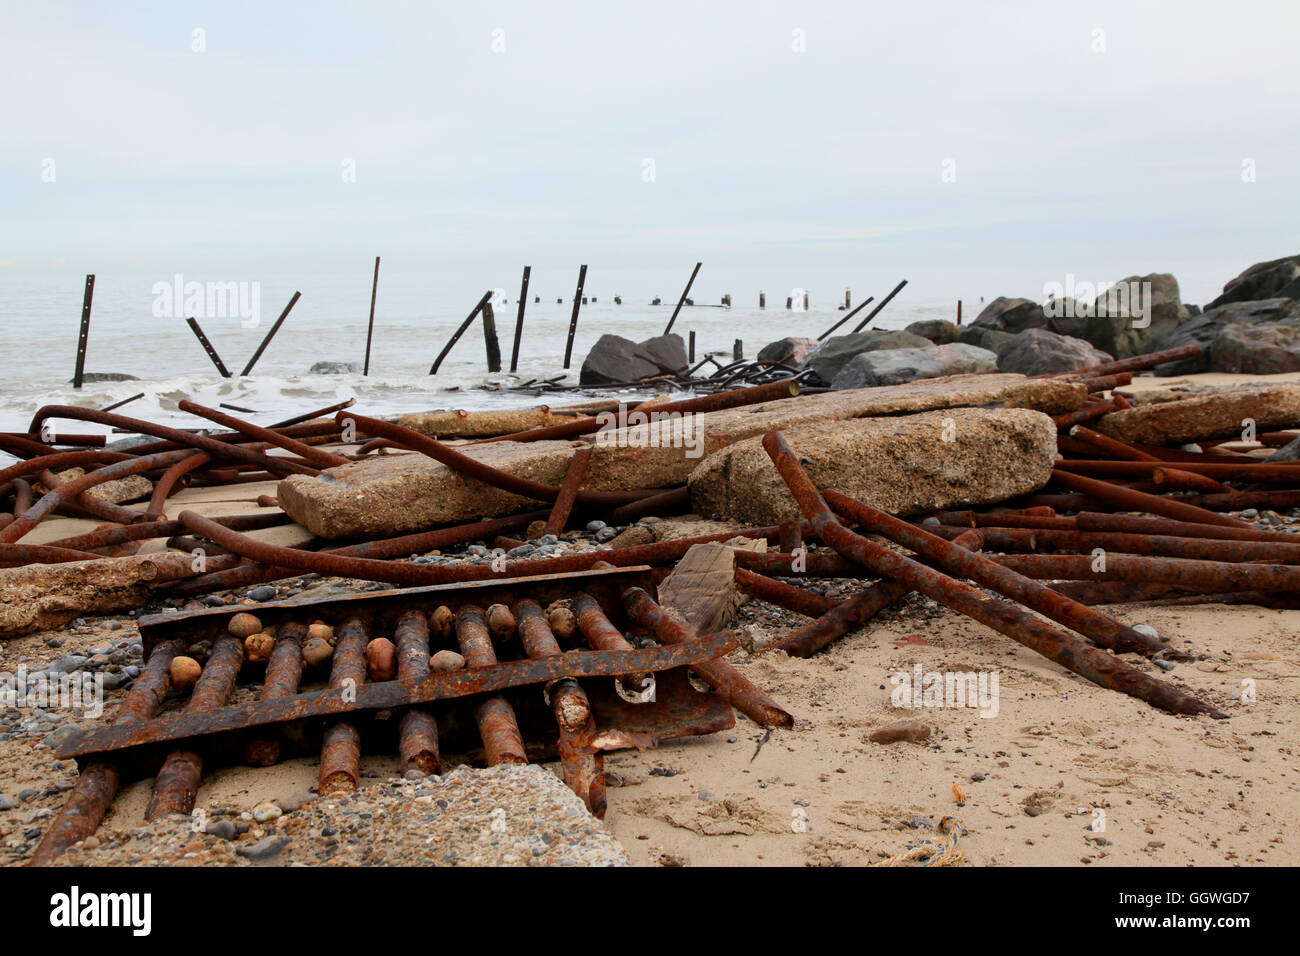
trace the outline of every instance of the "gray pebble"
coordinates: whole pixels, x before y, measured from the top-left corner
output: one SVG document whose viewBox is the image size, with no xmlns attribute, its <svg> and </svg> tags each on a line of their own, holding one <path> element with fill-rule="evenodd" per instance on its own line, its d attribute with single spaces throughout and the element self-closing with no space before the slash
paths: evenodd
<svg viewBox="0 0 1300 956">
<path fill-rule="evenodd" d="M 11 798 L 0 793 L 0 811 L 12 809 L 16 805 L 12 798 Z"/>
<path fill-rule="evenodd" d="M 247 597 L 255 601 L 263 602 L 272 600 L 279 596 L 277 588 L 267 585 L 263 585 L 254 588 L 247 592 Z"/>
<path fill-rule="evenodd" d="M 276 859 L 280 854 L 291 842 L 290 838 L 283 836 L 270 836 L 250 846 L 237 848 L 235 853 L 253 861 L 268 861 Z"/>
<path fill-rule="evenodd" d="M 229 820 L 220 820 L 210 823 L 205 829 L 205 833 L 212 835 L 227 841 L 233 840 L 237 837 L 238 833 L 235 823 Z"/>
<path fill-rule="evenodd" d="M 607 527 L 606 523 L 600 520 L 593 520 L 586 525 L 586 530 L 590 533 L 595 533 L 599 532 Z"/>
<path fill-rule="evenodd" d="M 28 802 L 37 797 L 40 792 L 34 789 L 28 788 L 19 792 L 19 800 L 23 802 Z"/>
<path fill-rule="evenodd" d="M 618 533 L 616 528 L 605 527 L 596 532 L 595 538 L 598 543 L 607 543 L 617 536 Z"/>
</svg>

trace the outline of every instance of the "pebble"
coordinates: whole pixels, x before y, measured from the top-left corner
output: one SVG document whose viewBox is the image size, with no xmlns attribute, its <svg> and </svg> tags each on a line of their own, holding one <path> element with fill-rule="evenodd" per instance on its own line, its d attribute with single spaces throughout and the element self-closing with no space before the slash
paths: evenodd
<svg viewBox="0 0 1300 956">
<path fill-rule="evenodd" d="M 18 796 L 20 801 L 25 802 L 29 802 L 34 799 L 39 795 L 39 791 L 29 788 L 27 788 L 19 792 Z"/>
<path fill-rule="evenodd" d="M 297 792 L 287 797 L 278 800 L 279 805 L 285 813 L 292 813 L 299 810 L 308 803 L 316 798 L 313 794 L 305 792 Z"/>
<path fill-rule="evenodd" d="M 211 823 L 205 828 L 205 833 L 215 836 L 223 840 L 230 841 L 235 840 L 239 834 L 235 823 L 229 820 L 219 820 Z"/>
<path fill-rule="evenodd" d="M 465 667 L 465 659 L 461 654 L 448 650 L 440 650 L 433 655 L 429 661 L 430 669 L 434 672 L 446 672 L 458 670 Z"/>
<path fill-rule="evenodd" d="M 317 637 L 309 639 L 303 646 L 303 658 L 308 667 L 324 667 L 332 658 L 334 649 L 327 640 Z"/>
<path fill-rule="evenodd" d="M 281 853 L 292 841 L 287 837 L 281 836 L 269 836 L 252 845 L 235 849 L 237 854 L 250 860 L 259 862 L 271 860 L 277 858 Z"/>
<path fill-rule="evenodd" d="M 596 532 L 595 538 L 598 543 L 606 543 L 613 540 L 618 534 L 617 529 L 608 527 L 605 527 Z"/>
<path fill-rule="evenodd" d="M 10 797 L 0 794 L 0 811 L 8 810 L 14 808 L 16 805 L 14 801 Z"/>
<path fill-rule="evenodd" d="M 263 630 L 262 622 L 255 616 L 248 613 L 237 613 L 227 623 L 227 630 L 236 637 L 245 638 Z"/>
<path fill-rule="evenodd" d="M 380 682 L 392 680 L 397 674 L 396 648 L 388 638 L 377 638 L 368 643 L 365 654 L 369 680 Z"/>
<path fill-rule="evenodd" d="M 247 594 L 248 597 L 257 602 L 264 602 L 272 600 L 278 597 L 278 589 L 269 585 L 261 585 L 250 590 Z"/>
<path fill-rule="evenodd" d="M 586 531 L 594 534 L 599 532 L 606 528 L 607 526 L 605 522 L 598 520 L 593 520 L 586 525 Z"/>
<path fill-rule="evenodd" d="M 186 692 L 194 686 L 202 672 L 199 664 L 195 659 L 185 656 L 176 656 L 171 663 L 171 680 L 173 688 L 180 692 Z"/>
<path fill-rule="evenodd" d="M 283 815 L 283 809 L 275 803 L 267 802 L 258 805 L 252 810 L 254 820 L 260 823 L 266 823 L 277 819 Z"/>
</svg>

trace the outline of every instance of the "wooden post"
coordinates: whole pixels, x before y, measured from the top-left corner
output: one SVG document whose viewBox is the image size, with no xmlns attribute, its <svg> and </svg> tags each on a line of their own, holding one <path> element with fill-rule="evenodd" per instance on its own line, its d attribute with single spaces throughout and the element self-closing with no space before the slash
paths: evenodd
<svg viewBox="0 0 1300 956">
<path fill-rule="evenodd" d="M 195 318 L 189 317 L 186 322 L 194 333 L 223 378 L 230 378 L 231 374 L 226 367 L 213 346 L 203 332 Z"/>
<path fill-rule="evenodd" d="M 370 360 L 377 292 L 377 286 L 380 263 L 380 257 L 376 256 L 375 260 L 372 287 L 372 295 L 370 307 L 367 338 L 363 371 L 363 376 L 368 376 L 368 372 Z"/>
<path fill-rule="evenodd" d="M 856 332 L 860 331 L 871 322 L 874 317 L 891 301 L 893 297 L 907 285 L 908 280 L 904 279 L 891 291 L 853 331 Z"/>
<path fill-rule="evenodd" d="M 874 296 L 870 296 L 857 306 L 848 312 L 825 332 L 819 338 L 823 340 L 830 336 L 841 326 L 854 316 L 859 311 L 874 300 Z"/>
<path fill-rule="evenodd" d="M 808 311 L 809 305 L 809 294 L 806 290 L 803 294 L 803 311 Z"/>
<path fill-rule="evenodd" d="M 80 327 L 73 382 L 73 388 L 78 389 L 82 388 L 83 381 L 92 303 L 95 278 L 94 274 L 88 274 L 86 278 Z"/>
<path fill-rule="evenodd" d="M 733 347 L 733 359 L 739 361 L 743 359 L 743 341 L 739 339 L 735 339 Z"/>
<path fill-rule="evenodd" d="M 570 368 L 573 345 L 579 313 L 582 301 L 582 296 L 587 268 L 587 264 L 582 264 L 580 268 L 577 286 L 574 297 L 571 316 L 566 343 L 565 356 L 563 366 L 566 370 Z"/>
<path fill-rule="evenodd" d="M 691 288 L 702 265 L 702 262 L 697 262 L 672 314 L 663 334 L 669 334 L 678 315 L 689 294 Z"/>
<path fill-rule="evenodd" d="M 493 292 L 489 290 L 482 297 L 471 312 L 454 333 L 436 358 L 430 370 L 429 375 L 436 374 L 442 362 L 458 340 L 488 302 Z"/>
<path fill-rule="evenodd" d="M 501 372 L 501 359 L 499 342 L 496 331 L 494 311 L 488 300 L 483 305 L 482 311 L 483 327 L 488 368 L 489 373 Z"/>
<path fill-rule="evenodd" d="M 517 369 L 526 305 L 526 299 L 530 278 L 531 266 L 524 266 L 521 288 L 518 305 L 516 323 L 514 334 L 510 372 L 514 373 Z"/>
<path fill-rule="evenodd" d="M 696 349 L 696 334 L 695 330 L 690 330 L 688 336 L 689 344 L 688 363 L 693 365 L 695 361 Z"/>
<path fill-rule="evenodd" d="M 759 296 L 759 309 L 765 309 L 766 305 L 766 298 L 764 292 L 760 291 Z"/>
<path fill-rule="evenodd" d="M 846 288 L 844 296 L 844 307 L 847 311 L 847 309 L 851 308 L 851 290 Z"/>
<path fill-rule="evenodd" d="M 301 293 L 296 290 L 288 303 L 241 373 L 241 377 L 249 374 L 277 332 L 300 297 Z"/>
<path fill-rule="evenodd" d="M 959 299 L 957 302 L 957 312 L 956 323 L 959 327 L 962 323 L 962 300 Z"/>
</svg>

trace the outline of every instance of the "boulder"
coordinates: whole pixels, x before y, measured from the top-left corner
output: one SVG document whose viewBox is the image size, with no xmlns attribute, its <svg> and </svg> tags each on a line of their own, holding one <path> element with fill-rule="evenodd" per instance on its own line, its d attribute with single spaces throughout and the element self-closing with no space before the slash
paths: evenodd
<svg viewBox="0 0 1300 956">
<path fill-rule="evenodd" d="M 970 344 L 997 353 L 1015 338 L 1016 333 L 1004 332 L 985 326 L 972 326 L 963 327 L 957 338 L 957 343 Z"/>
<path fill-rule="evenodd" d="M 1211 345 L 1211 370 L 1217 372 L 1261 374 L 1276 374 L 1300 370 L 1300 323 L 1278 322 L 1255 325 L 1241 324 L 1228 325 L 1216 336 Z"/>
<path fill-rule="evenodd" d="M 937 320 L 923 320 L 912 323 L 905 328 L 905 332 L 922 337 L 935 344 L 947 344 L 957 341 L 961 327 L 950 321 L 935 319 Z"/>
<path fill-rule="evenodd" d="M 1090 305 L 1081 303 L 1070 297 L 1064 297 L 1060 299 L 1050 299 L 1042 306 L 1048 320 L 1047 329 L 1058 334 L 1075 338 L 1085 338 Z"/>
<path fill-rule="evenodd" d="M 309 370 L 309 374 L 359 374 L 363 371 L 361 365 L 355 362 L 333 361 L 321 361 L 313 364 Z"/>
<path fill-rule="evenodd" d="M 1041 306 L 1030 299 L 1020 298 L 998 297 L 988 304 L 975 319 L 973 325 L 1004 332 L 1017 333 L 1030 328 L 1040 328 L 1048 326 L 1048 320 Z"/>
<path fill-rule="evenodd" d="M 786 337 L 768 344 L 758 352 L 757 360 L 761 361 L 782 362 L 797 367 L 803 364 L 819 344 L 819 340 L 811 338 Z"/>
<path fill-rule="evenodd" d="M 1184 375 L 1207 371 L 1211 368 L 1214 342 L 1226 328 L 1235 325 L 1255 325 L 1276 322 L 1293 317 L 1300 321 L 1300 311 L 1294 298 L 1273 298 L 1253 301 L 1230 302 L 1208 309 L 1200 315 L 1191 318 L 1154 344 L 1153 351 L 1179 347 L 1190 344 L 1201 344 L 1204 351 L 1193 357 L 1156 366 L 1155 374 L 1161 376 Z"/>
<path fill-rule="evenodd" d="M 1097 349 L 1085 340 L 1057 334 L 1046 329 L 1030 329 L 1018 334 L 997 353 L 997 364 L 1000 371 L 1034 375 L 1046 375 L 1072 371 L 1111 361 L 1112 356 Z"/>
<path fill-rule="evenodd" d="M 859 419 L 847 422 L 813 423 L 782 430 L 816 487 L 832 487 L 891 514 L 908 515 L 944 508 L 993 503 L 1038 490 L 1048 482 L 1056 452 L 1056 429 L 1050 417 L 1030 410 L 966 408 L 887 418 Z M 802 517 L 797 505 L 756 436 L 708 456 L 690 476 L 689 485 L 694 512 L 765 525 Z"/>
<path fill-rule="evenodd" d="M 703 457 L 730 444 L 778 429 L 822 421 L 842 421 L 871 416 L 886 416 L 958 406 L 991 406 L 1038 409 L 1052 416 L 1076 410 L 1086 405 L 1086 385 L 1054 379 L 1031 380 L 1019 375 L 988 374 L 935 379 L 881 388 L 835 391 L 694 415 L 672 417 L 599 433 L 582 488 L 595 491 L 677 486 L 684 483 Z M 277 500 L 298 525 L 325 539 L 383 537 L 513 512 L 530 506 L 525 499 L 485 485 L 421 454 L 397 453 L 353 462 L 325 470 L 318 476 L 293 475 L 278 483 Z M 576 443 L 566 441 L 504 442 L 465 445 L 458 450 L 493 467 L 551 485 L 558 485 L 566 474 Z"/>
<path fill-rule="evenodd" d="M 894 385 L 917 380 L 964 374 L 974 374 L 997 371 L 997 353 L 971 345 L 956 343 L 925 348 L 888 349 L 861 353 L 853 358 L 831 381 L 831 388 L 846 389 Z"/>
<path fill-rule="evenodd" d="M 816 379 L 822 384 L 830 384 L 838 373 L 855 357 L 861 353 L 874 350 L 925 347 L 933 345 L 928 339 L 903 331 L 869 330 L 863 332 L 833 337 L 821 343 L 806 359 L 805 367 L 812 368 Z"/>
<path fill-rule="evenodd" d="M 689 366 L 686 345 L 681 336 L 675 333 L 668 333 L 642 341 L 638 347 L 641 353 L 650 361 L 656 365 L 661 374 L 677 374 L 686 372 Z"/>
<path fill-rule="evenodd" d="M 1241 386 L 1222 389 L 1178 401 L 1156 402 L 1108 414 L 1100 419 L 1097 430 L 1123 441 L 1159 445 L 1178 445 L 1198 441 L 1233 437 L 1241 433 L 1244 419 L 1253 419 L 1257 432 L 1284 430 L 1300 426 L 1300 385 L 1274 385 L 1262 387 Z"/>
<path fill-rule="evenodd" d="M 1120 359 L 1154 351 L 1157 342 L 1172 333 L 1190 318 L 1190 314 L 1181 302 L 1177 280 L 1168 273 L 1126 277 L 1096 298 L 1087 320 L 1084 338 L 1097 347 Z"/>
<path fill-rule="evenodd" d="M 1300 256 L 1291 256 L 1253 265 L 1231 280 L 1224 286 L 1222 294 L 1206 304 L 1206 311 L 1229 303 L 1278 298 L 1300 298 Z"/>
<path fill-rule="evenodd" d="M 585 385 L 602 385 L 636 381 L 657 376 L 662 373 L 659 364 L 642 350 L 638 344 L 624 337 L 607 333 L 597 340 L 583 362 L 580 373 L 580 384 Z"/>
</svg>

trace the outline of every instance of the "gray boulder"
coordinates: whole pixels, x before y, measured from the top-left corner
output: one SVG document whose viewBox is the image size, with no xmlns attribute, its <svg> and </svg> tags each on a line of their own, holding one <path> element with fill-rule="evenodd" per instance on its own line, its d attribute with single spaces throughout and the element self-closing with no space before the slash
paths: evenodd
<svg viewBox="0 0 1300 956">
<path fill-rule="evenodd" d="M 863 332 L 833 337 L 824 342 L 808 355 L 804 366 L 813 369 L 817 380 L 822 384 L 830 384 L 838 373 L 856 356 L 865 352 L 880 350 L 929 347 L 933 344 L 929 340 L 905 331 L 869 330 Z"/>
<path fill-rule="evenodd" d="M 1280 298 L 1300 298 L 1300 255 L 1254 264 L 1225 285 L 1222 294 L 1206 305 L 1206 311 L 1228 303 Z"/>
<path fill-rule="evenodd" d="M 1075 338 L 1084 338 L 1091 306 L 1069 297 L 1058 299 L 1050 299 L 1042 306 L 1048 321 L 1047 326 L 1049 330 L 1058 334 Z"/>
<path fill-rule="evenodd" d="M 1211 370 L 1219 372 L 1262 374 L 1276 374 L 1300 370 L 1300 325 L 1295 322 L 1277 322 L 1253 325 L 1245 324 L 1231 324 L 1222 329 L 1211 344 Z"/>
<path fill-rule="evenodd" d="M 904 331 L 924 338 L 935 344 L 948 344 L 957 340 L 961 327 L 952 322 L 944 320 L 922 320 L 909 324 Z"/>
<path fill-rule="evenodd" d="M 1004 332 L 1017 333 L 1030 328 L 1040 328 L 1048 326 L 1048 320 L 1041 306 L 1030 299 L 1020 298 L 998 297 L 988 304 L 975 319 L 973 325 L 985 327 Z"/>
<path fill-rule="evenodd" d="M 989 350 L 966 344 L 954 343 L 923 348 L 886 349 L 860 353 L 844 366 L 831 382 L 832 389 L 845 389 L 900 384 L 917 380 L 963 374 L 993 372 L 997 370 L 997 355 Z"/>
<path fill-rule="evenodd" d="M 585 385 L 602 385 L 635 381 L 656 376 L 662 374 L 659 365 L 643 352 L 638 344 L 627 338 L 606 333 L 596 342 L 586 357 L 580 371 L 580 384 Z"/>
<path fill-rule="evenodd" d="M 312 364 L 308 374 L 359 374 L 363 370 L 359 363 L 334 361 L 323 361 Z"/>
<path fill-rule="evenodd" d="M 1190 314 L 1181 302 L 1177 280 L 1170 273 L 1126 277 L 1097 297 L 1087 321 L 1084 338 L 1097 347 L 1120 359 L 1152 352 L 1156 343 L 1190 319 Z"/>
<path fill-rule="evenodd" d="M 1018 334 L 997 353 L 997 366 L 1000 371 L 1034 375 L 1054 374 L 1076 370 L 1111 361 L 1112 356 L 1097 349 L 1088 342 L 1081 339 L 1060 335 L 1046 329 L 1030 329 Z"/>
<path fill-rule="evenodd" d="M 958 343 L 969 344 L 998 353 L 1004 347 L 1015 339 L 1016 334 L 997 330 L 986 326 L 972 326 L 964 326 L 956 339 Z"/>
<path fill-rule="evenodd" d="M 786 337 L 768 344 L 761 349 L 756 358 L 760 361 L 782 362 L 797 367 L 803 364 L 811 353 L 819 344 L 819 340 L 811 338 Z"/>
<path fill-rule="evenodd" d="M 1166 376 L 1192 374 L 1209 370 L 1212 362 L 1212 346 L 1218 335 L 1231 325 L 1256 325 L 1277 322 L 1292 316 L 1300 321 L 1300 313 L 1296 300 L 1289 298 L 1276 298 L 1256 301 L 1230 302 L 1208 309 L 1200 315 L 1191 318 L 1153 344 L 1152 352 L 1193 344 L 1203 345 L 1203 351 L 1194 357 L 1160 365 L 1154 369 L 1156 376 Z"/>
<path fill-rule="evenodd" d="M 674 332 L 644 340 L 638 347 L 642 355 L 657 366 L 662 374 L 678 374 L 688 370 L 688 355 L 684 341 L 681 336 Z"/>
</svg>

